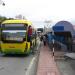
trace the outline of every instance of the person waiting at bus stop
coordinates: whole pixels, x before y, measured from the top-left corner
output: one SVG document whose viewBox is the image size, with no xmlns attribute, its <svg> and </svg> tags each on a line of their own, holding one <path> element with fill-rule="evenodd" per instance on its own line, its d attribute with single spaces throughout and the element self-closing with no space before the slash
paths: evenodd
<svg viewBox="0 0 75 75">
<path fill-rule="evenodd" d="M 46 37 L 47 36 L 43 35 L 43 43 L 45 47 L 46 45 Z"/>
<path fill-rule="evenodd" d="M 43 37 L 43 35 L 40 36 L 40 40 L 42 43 Z"/>
</svg>

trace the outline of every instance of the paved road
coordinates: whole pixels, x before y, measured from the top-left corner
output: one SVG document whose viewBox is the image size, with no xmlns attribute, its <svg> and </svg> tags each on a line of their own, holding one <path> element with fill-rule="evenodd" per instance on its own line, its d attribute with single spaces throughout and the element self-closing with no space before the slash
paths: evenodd
<svg viewBox="0 0 75 75">
<path fill-rule="evenodd" d="M 27 72 L 29 72 L 29 70 L 31 70 L 31 68 L 34 66 L 31 63 L 33 63 L 35 58 L 36 58 L 36 55 L 30 55 L 30 56 L 21 56 L 21 57 L 19 56 L 18 58 L 17 56 L 8 56 L 6 57 L 5 55 L 4 57 L 0 57 L 0 75 L 24 75 L 27 74 Z M 30 69 L 29 69 L 29 66 L 31 66 Z M 31 64 L 31 65 L 30 65 Z M 34 68 L 35 68 L 35 67 Z"/>
<path fill-rule="evenodd" d="M 10 56 L 9 54 L 8 56 L 3 56 L 2 54 L 0 54 L 0 75 L 35 75 L 36 74 L 36 67 L 37 67 L 37 58 L 38 58 L 38 54 L 36 53 L 34 55 L 31 54 L 29 56 L 17 56 L 17 55 L 16 56 Z M 40 43 L 38 39 L 37 48 L 36 48 L 38 50 L 39 47 L 40 47 Z M 37 51 L 36 51 L 37 52 Z"/>
</svg>

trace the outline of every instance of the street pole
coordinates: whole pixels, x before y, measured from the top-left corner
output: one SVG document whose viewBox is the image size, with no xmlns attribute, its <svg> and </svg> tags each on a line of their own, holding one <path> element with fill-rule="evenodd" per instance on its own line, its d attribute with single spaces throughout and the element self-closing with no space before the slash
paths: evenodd
<svg viewBox="0 0 75 75">
<path fill-rule="evenodd" d="M 55 41 L 54 40 L 54 30 L 52 28 L 52 34 L 53 38 L 52 43 L 53 41 L 53 47 L 52 51 L 53 53 L 53 59 L 54 57 L 54 51 L 55 53 L 54 45 Z"/>
</svg>

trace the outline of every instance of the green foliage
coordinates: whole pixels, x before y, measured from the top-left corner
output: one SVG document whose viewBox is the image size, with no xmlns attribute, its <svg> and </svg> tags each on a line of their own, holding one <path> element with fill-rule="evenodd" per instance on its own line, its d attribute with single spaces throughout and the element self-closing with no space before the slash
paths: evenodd
<svg viewBox="0 0 75 75">
<path fill-rule="evenodd" d="M 2 16 L 0 16 L 0 23 L 3 22 L 3 21 L 8 19 L 9 20 L 13 19 L 14 18 L 9 18 Z"/>
<path fill-rule="evenodd" d="M 0 23 L 7 19 L 6 17 L 2 16 L 0 16 Z"/>
</svg>

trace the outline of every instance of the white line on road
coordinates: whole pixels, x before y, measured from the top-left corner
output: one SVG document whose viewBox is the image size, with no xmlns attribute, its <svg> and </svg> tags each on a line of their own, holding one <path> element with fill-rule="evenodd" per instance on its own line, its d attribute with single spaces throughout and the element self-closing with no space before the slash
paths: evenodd
<svg viewBox="0 0 75 75">
<path fill-rule="evenodd" d="M 33 58 L 31 61 L 27 71 L 25 75 L 30 75 L 30 71 L 36 58 L 36 56 L 34 57 Z"/>
</svg>

